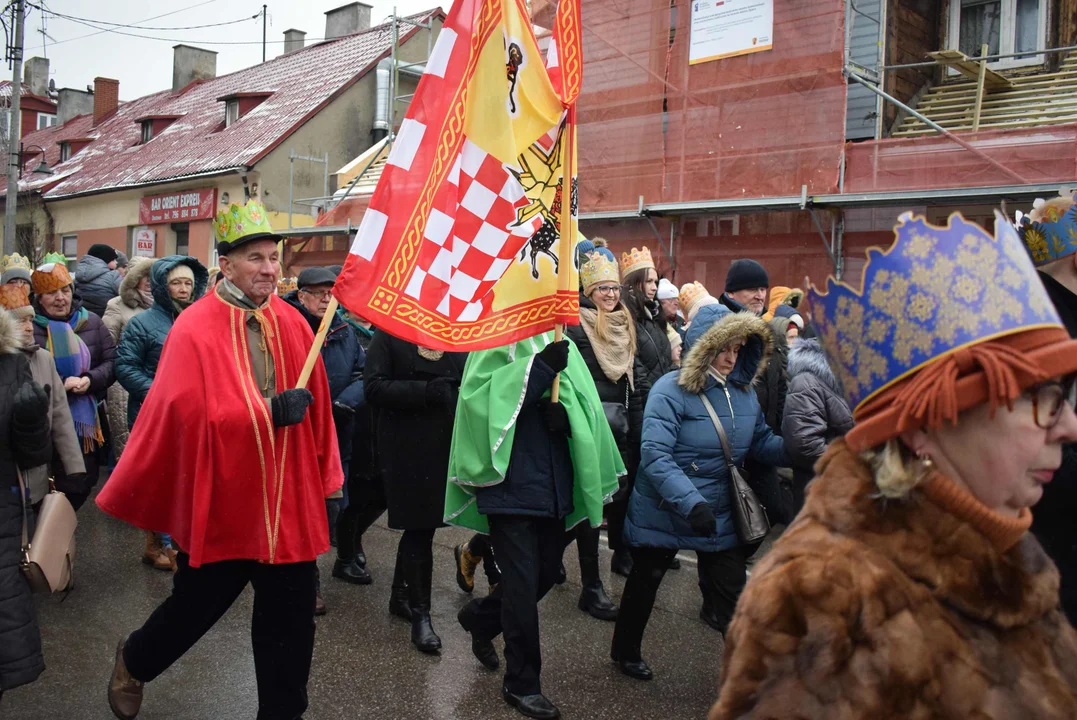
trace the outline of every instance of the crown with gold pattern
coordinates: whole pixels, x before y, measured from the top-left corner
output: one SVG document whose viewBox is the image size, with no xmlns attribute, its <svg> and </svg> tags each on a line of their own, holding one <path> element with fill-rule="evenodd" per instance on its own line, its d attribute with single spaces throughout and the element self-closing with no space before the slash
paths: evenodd
<svg viewBox="0 0 1077 720">
<path fill-rule="evenodd" d="M 33 271 L 31 278 L 31 283 L 34 294 L 39 295 L 50 293 L 72 284 L 74 281 L 67 268 L 65 256 L 55 253 L 51 253 L 45 256 L 43 264 Z"/>
<path fill-rule="evenodd" d="M 811 288 L 811 305 L 819 337 L 834 370 L 843 383 L 850 405 L 854 411 L 888 388 L 937 361 L 978 344 L 1037 329 L 1063 326 L 1012 224 L 996 213 L 995 236 L 955 212 L 945 227 L 935 226 L 906 212 L 895 227 L 895 240 L 889 249 L 870 248 L 860 291 L 828 277 L 825 294 Z"/>
<path fill-rule="evenodd" d="M 297 277 L 281 277 L 278 281 L 277 290 L 277 294 L 282 296 L 287 293 L 296 290 L 298 281 Z"/>
<path fill-rule="evenodd" d="M 1022 240 L 1037 267 L 1042 266 L 1071 255 L 1077 252 L 1077 207 L 1072 196 L 1035 201 L 1033 210 L 1022 219 L 1019 231 Z"/>
<path fill-rule="evenodd" d="M 32 317 L 35 313 L 30 303 L 29 294 L 29 289 L 22 285 L 10 284 L 0 285 L 0 308 L 7 310 L 12 313 L 15 317 L 23 317 L 27 316 Z"/>
<path fill-rule="evenodd" d="M 582 265 L 579 272 L 581 285 L 585 291 L 595 285 L 605 282 L 610 282 L 616 284 L 620 282 L 620 277 L 617 263 L 602 253 L 596 252 L 591 255 L 589 260 Z"/>
<path fill-rule="evenodd" d="M 0 263 L 0 282 L 5 284 L 13 279 L 22 279 L 28 282 L 30 281 L 33 269 L 29 259 L 17 253 L 13 253 L 10 255 L 4 255 Z"/>
<path fill-rule="evenodd" d="M 655 269 L 656 267 L 651 254 L 647 247 L 638 250 L 633 247 L 629 253 L 622 253 L 620 264 L 621 277 L 626 277 L 630 274 L 637 271 L 647 269 Z"/>
</svg>

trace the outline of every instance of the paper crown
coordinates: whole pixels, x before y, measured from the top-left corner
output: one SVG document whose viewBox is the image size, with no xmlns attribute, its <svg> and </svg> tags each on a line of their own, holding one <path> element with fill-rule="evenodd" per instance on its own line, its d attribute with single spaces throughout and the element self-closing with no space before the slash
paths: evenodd
<svg viewBox="0 0 1077 720">
<path fill-rule="evenodd" d="M 1061 327 L 1061 322 L 1012 224 L 996 213 L 995 236 L 954 212 L 945 228 L 931 225 L 924 218 L 905 213 L 894 228 L 895 240 L 889 249 L 870 248 L 860 291 L 828 277 L 825 294 L 812 287 L 810 294 L 815 325 L 832 367 L 843 383 L 851 406 L 854 411 L 879 393 L 930 364 L 962 349 L 1001 337 L 1047 327 Z"/>
<path fill-rule="evenodd" d="M 66 259 L 61 255 L 51 253 L 44 258 L 45 262 L 32 272 L 31 281 L 32 288 L 35 295 L 50 293 L 72 284 L 74 281 L 66 266 Z"/>
<path fill-rule="evenodd" d="M 1036 266 L 1041 266 L 1077 253 L 1077 211 L 1072 196 L 1049 199 L 1045 201 L 1041 199 L 1036 200 L 1033 211 L 1022 218 L 1019 233 Z"/>
<path fill-rule="evenodd" d="M 656 267 L 654 263 L 650 251 L 646 246 L 639 250 L 633 247 L 629 253 L 622 253 L 620 264 L 621 277 L 626 277 L 630 274 L 639 270 L 652 269 Z"/>
<path fill-rule="evenodd" d="M 5 283 L 12 279 L 21 278 L 29 282 L 33 269 L 29 259 L 17 253 L 9 255 L 4 255 L 0 263 L 0 275 L 2 275 L 0 282 Z"/>
<path fill-rule="evenodd" d="M 591 255 L 590 259 L 580 267 L 580 283 L 585 290 L 594 285 L 604 282 L 620 283 L 620 278 L 617 262 L 607 258 L 604 254 L 595 252 Z"/>
<path fill-rule="evenodd" d="M 12 284 L 0 285 L 0 307 L 6 310 L 14 311 L 24 307 L 30 307 L 29 290 L 24 286 Z"/>
<path fill-rule="evenodd" d="M 679 295 L 679 301 L 682 311 L 687 319 L 693 309 L 696 303 L 703 298 L 710 294 L 707 290 L 700 282 L 692 282 L 682 286 Z"/>
<path fill-rule="evenodd" d="M 296 290 L 298 286 L 296 277 L 282 277 L 278 280 L 277 291 L 278 295 L 283 295 L 289 292 Z"/>
<path fill-rule="evenodd" d="M 261 239 L 279 240 L 280 236 L 273 231 L 265 207 L 258 201 L 250 200 L 244 205 L 233 204 L 217 213 L 214 223 L 214 235 L 218 253 L 222 255 L 246 243 Z"/>
</svg>

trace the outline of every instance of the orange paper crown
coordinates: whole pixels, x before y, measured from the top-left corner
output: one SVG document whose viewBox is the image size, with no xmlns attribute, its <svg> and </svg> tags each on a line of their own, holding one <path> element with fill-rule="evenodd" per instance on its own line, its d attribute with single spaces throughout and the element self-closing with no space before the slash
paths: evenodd
<svg viewBox="0 0 1077 720">
<path fill-rule="evenodd" d="M 650 252 L 646 246 L 641 249 L 632 248 L 630 252 L 622 254 L 620 265 L 622 279 L 630 274 L 639 270 L 650 269 L 656 268 Z"/>
<path fill-rule="evenodd" d="M 54 262 L 39 266 L 32 274 L 31 283 L 35 295 L 50 293 L 72 284 L 74 281 L 64 263 Z"/>
<path fill-rule="evenodd" d="M 695 306 L 700 300 L 709 295 L 707 290 L 700 282 L 692 282 L 682 286 L 679 296 L 679 300 L 682 311 L 686 319 L 690 317 Z"/>
<path fill-rule="evenodd" d="M 0 307 L 6 310 L 13 311 L 30 307 L 29 291 L 24 285 L 8 284 L 0 285 Z"/>
</svg>

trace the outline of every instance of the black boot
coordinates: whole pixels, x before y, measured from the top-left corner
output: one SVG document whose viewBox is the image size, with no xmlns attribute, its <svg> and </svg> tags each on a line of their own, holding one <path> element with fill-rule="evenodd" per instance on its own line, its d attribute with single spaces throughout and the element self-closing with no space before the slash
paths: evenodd
<svg viewBox="0 0 1077 720">
<path fill-rule="evenodd" d="M 349 560 L 338 557 L 335 562 L 332 572 L 333 577 L 352 584 L 361 585 L 368 585 L 372 583 L 372 577 L 363 566 L 359 565 L 355 559 Z"/>
<path fill-rule="evenodd" d="M 432 626 L 430 612 L 432 572 L 432 560 L 412 555 L 405 558 L 405 570 L 407 578 L 408 603 L 411 614 L 412 631 L 411 635 L 412 643 L 422 652 L 435 655 L 441 648 L 441 641 Z"/>
<path fill-rule="evenodd" d="M 389 606 L 390 615 L 391 614 L 409 621 L 411 620 L 411 612 L 408 606 L 408 596 L 407 583 L 404 571 L 404 560 L 402 554 L 398 552 L 397 557 L 392 584 Z"/>
<path fill-rule="evenodd" d="M 611 562 L 611 572 L 626 577 L 630 575 L 633 563 L 630 553 L 626 550 L 618 550 L 614 552 Z"/>
<path fill-rule="evenodd" d="M 356 561 L 357 564 L 366 569 L 367 563 L 367 558 L 363 549 L 362 544 L 362 538 L 358 537 L 356 544 L 357 548 Z"/>
<path fill-rule="evenodd" d="M 579 558 L 581 569 L 581 579 L 583 583 L 583 588 L 578 603 L 579 609 L 588 613 L 598 619 L 606 621 L 616 621 L 619 609 L 609 599 L 602 584 L 599 574 L 597 557 L 582 556 Z"/>
</svg>

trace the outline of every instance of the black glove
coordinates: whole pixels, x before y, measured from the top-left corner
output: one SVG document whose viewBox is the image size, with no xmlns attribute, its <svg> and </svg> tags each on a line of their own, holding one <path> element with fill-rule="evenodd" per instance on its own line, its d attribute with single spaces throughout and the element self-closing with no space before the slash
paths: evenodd
<svg viewBox="0 0 1077 720">
<path fill-rule="evenodd" d="M 548 428 L 551 434 L 564 436 L 570 438 L 572 437 L 570 422 L 566 409 L 561 403 L 555 403 L 548 401 L 544 401 L 544 410 L 546 417 Z"/>
<path fill-rule="evenodd" d="M 569 341 L 565 340 L 548 344 L 537 356 L 557 374 L 566 369 L 568 363 L 569 349 Z"/>
<path fill-rule="evenodd" d="M 451 378 L 445 377 L 439 377 L 427 382 L 426 388 L 426 402 L 428 407 L 443 407 L 455 410 L 458 394 L 458 382 Z"/>
<path fill-rule="evenodd" d="M 284 427 L 300 423 L 305 417 L 308 408 L 313 402 L 313 396 L 309 390 L 297 388 L 287 390 L 271 398 L 270 402 L 273 424 L 277 427 Z"/>
<path fill-rule="evenodd" d="M 715 535 L 717 530 L 716 518 L 710 505 L 704 502 L 694 506 L 689 513 L 687 519 L 689 524 L 696 535 L 702 537 L 709 537 Z"/>
<path fill-rule="evenodd" d="M 37 417 L 47 417 L 50 403 L 50 397 L 47 387 L 43 389 L 37 382 L 31 380 L 22 385 L 17 391 L 13 400 L 14 415 L 17 422 L 28 422 L 33 423 Z"/>
<path fill-rule="evenodd" d="M 335 401 L 332 406 L 332 412 L 334 423 L 338 426 L 345 425 L 351 421 L 355 413 L 354 409 Z"/>
</svg>

